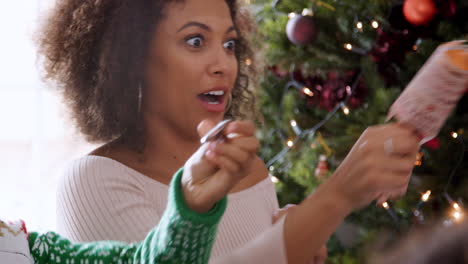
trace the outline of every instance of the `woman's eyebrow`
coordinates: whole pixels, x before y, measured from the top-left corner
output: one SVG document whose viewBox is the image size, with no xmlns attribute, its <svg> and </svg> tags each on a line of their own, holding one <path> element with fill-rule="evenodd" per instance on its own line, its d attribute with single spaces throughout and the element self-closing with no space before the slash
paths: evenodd
<svg viewBox="0 0 468 264">
<path fill-rule="evenodd" d="M 206 31 L 212 31 L 210 27 L 205 24 L 199 22 L 191 21 L 181 27 L 177 32 L 179 32 L 186 28 L 193 26 L 198 27 Z"/>
<path fill-rule="evenodd" d="M 208 25 L 198 22 L 194 21 L 190 21 L 183 25 L 177 32 L 179 32 L 186 28 L 191 27 L 193 26 L 198 27 L 206 31 L 212 32 L 210 31 L 212 31 L 210 27 Z M 227 33 L 232 32 L 230 31 L 235 31 L 235 27 L 233 26 L 230 26 L 226 32 Z"/>
</svg>

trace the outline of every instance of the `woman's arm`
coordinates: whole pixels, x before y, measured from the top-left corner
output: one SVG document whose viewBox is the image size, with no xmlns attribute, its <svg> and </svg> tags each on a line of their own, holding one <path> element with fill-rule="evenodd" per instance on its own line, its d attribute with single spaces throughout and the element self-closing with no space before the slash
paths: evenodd
<svg viewBox="0 0 468 264">
<path fill-rule="evenodd" d="M 411 130 L 399 125 L 387 125 L 370 128 L 366 130 L 345 159 L 331 177 L 314 192 L 276 224 L 257 238 L 251 241 L 228 256 L 218 259 L 215 264 L 236 263 L 240 260 L 244 263 L 258 263 L 268 261 L 268 263 L 292 263 L 297 264 L 308 263 L 333 232 L 349 213 L 368 204 L 379 197 L 381 193 L 390 192 L 402 195 L 406 188 L 419 146 L 419 139 Z M 389 139 L 393 140 L 393 153 L 385 152 L 384 144 Z M 277 249 L 283 247 L 283 251 Z"/>
</svg>

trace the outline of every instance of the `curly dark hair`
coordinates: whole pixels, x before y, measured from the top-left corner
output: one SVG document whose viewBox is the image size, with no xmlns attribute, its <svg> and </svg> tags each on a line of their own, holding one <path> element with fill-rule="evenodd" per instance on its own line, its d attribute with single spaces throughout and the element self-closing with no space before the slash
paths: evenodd
<svg viewBox="0 0 468 264">
<path fill-rule="evenodd" d="M 165 7 L 174 1 L 158 0 L 60 0 L 48 16 L 37 36 L 37 42 L 45 71 L 45 79 L 53 82 L 62 95 L 71 112 L 71 116 L 78 128 L 90 142 L 108 142 L 122 137 L 132 147 L 142 148 L 145 138 L 143 119 L 138 110 L 138 84 L 144 81 L 144 70 L 145 60 L 155 28 L 164 16 Z M 235 49 L 239 67 L 239 72 L 232 94 L 232 104 L 225 117 L 245 119 L 255 117 L 248 114 L 255 113 L 255 97 L 250 80 L 255 80 L 256 71 L 252 63 L 254 58 L 247 35 L 254 28 L 247 11 L 239 6 L 236 0 L 226 0 L 236 29 L 239 36 L 239 42 Z"/>
</svg>

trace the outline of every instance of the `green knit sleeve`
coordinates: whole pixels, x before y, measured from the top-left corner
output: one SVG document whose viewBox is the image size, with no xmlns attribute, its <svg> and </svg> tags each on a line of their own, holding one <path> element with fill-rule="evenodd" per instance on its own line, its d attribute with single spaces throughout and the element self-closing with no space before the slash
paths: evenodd
<svg viewBox="0 0 468 264">
<path fill-rule="evenodd" d="M 184 169 L 180 169 L 173 178 L 170 187 L 167 207 L 157 229 L 147 236 L 138 249 L 135 255 L 135 263 L 208 263 L 211 251 L 215 238 L 218 224 L 227 206 L 227 198 L 225 197 L 215 205 L 213 209 L 206 213 L 202 214 L 191 211 L 187 206 L 184 199 L 181 184 L 181 179 Z"/>
<path fill-rule="evenodd" d="M 154 264 L 159 263 L 208 263 L 212 246 L 214 242 L 218 224 L 227 206 L 227 197 L 217 203 L 213 209 L 203 215 L 190 210 L 186 205 L 181 187 L 181 178 L 184 170 L 180 169 L 174 176 L 170 186 L 167 206 L 158 226 L 153 229 L 142 242 L 130 244 L 114 241 L 105 241 L 86 243 L 72 243 L 68 240 L 53 232 L 43 234 L 29 233 L 29 243 L 32 255 L 36 264 L 73 263 L 87 263 L 91 264 L 122 263 Z"/>
</svg>

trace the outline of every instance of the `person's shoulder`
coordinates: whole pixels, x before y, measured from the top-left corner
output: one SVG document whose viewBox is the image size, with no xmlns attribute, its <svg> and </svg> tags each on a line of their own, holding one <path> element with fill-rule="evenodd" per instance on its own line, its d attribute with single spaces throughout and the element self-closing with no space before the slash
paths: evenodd
<svg viewBox="0 0 468 264">
<path fill-rule="evenodd" d="M 71 184 L 84 186 L 85 185 L 98 185 L 107 181 L 115 178 L 122 174 L 123 165 L 116 161 L 109 158 L 99 156 L 91 155 L 86 155 L 82 157 L 72 161 L 66 166 L 64 171 L 60 180 L 62 185 L 66 184 L 67 185 Z"/>
<path fill-rule="evenodd" d="M 123 165 L 113 159 L 101 156 L 91 155 L 86 155 L 70 162 L 67 167 L 66 172 L 79 175 L 88 174 L 93 174 L 100 173 L 111 170 L 112 171 L 121 169 Z"/>
</svg>

